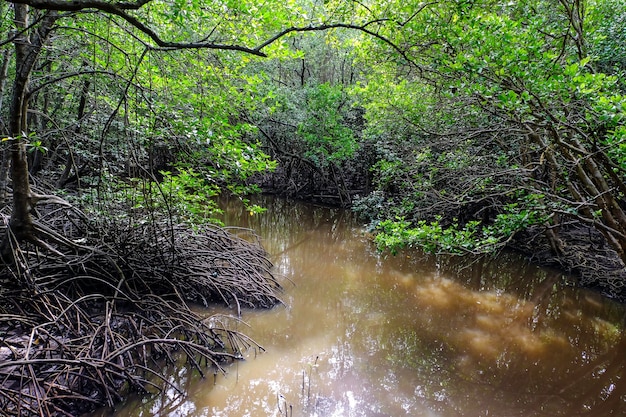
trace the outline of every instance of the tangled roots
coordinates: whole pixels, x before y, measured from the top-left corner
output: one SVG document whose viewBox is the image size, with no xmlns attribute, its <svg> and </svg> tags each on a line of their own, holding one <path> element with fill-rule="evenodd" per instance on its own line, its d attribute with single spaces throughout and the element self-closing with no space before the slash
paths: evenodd
<svg viewBox="0 0 626 417">
<path fill-rule="evenodd" d="M 212 227 L 196 230 L 180 227 L 163 230 L 154 225 L 135 225 L 123 228 L 100 228 L 95 232 L 84 218 L 71 209 L 47 214 L 45 226 L 38 225 L 38 239 L 14 245 L 13 261 L 3 265 L 0 274 L 0 409 L 8 416 L 72 416 L 103 406 L 112 406 L 130 391 L 144 391 L 172 384 L 161 372 L 165 365 L 179 363 L 182 359 L 202 376 L 207 372 L 223 372 L 224 365 L 241 358 L 247 349 L 262 349 L 257 343 L 230 327 L 228 318 L 220 316 L 203 317 L 190 309 L 188 302 L 214 303 L 219 302 L 238 307 L 270 307 L 278 303 L 281 286 L 272 273 L 272 265 L 252 233 L 247 234 L 253 239 L 244 239 L 222 228 Z"/>
</svg>

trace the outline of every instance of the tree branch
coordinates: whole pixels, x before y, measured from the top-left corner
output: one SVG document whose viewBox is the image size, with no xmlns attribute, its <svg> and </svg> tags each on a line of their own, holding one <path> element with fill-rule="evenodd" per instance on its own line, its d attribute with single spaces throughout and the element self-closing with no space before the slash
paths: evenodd
<svg viewBox="0 0 626 417">
<path fill-rule="evenodd" d="M 49 85 L 54 84 L 65 79 L 76 77 L 84 75 L 96 75 L 94 74 L 108 75 L 114 78 L 121 78 L 120 76 L 111 71 L 99 70 L 82 70 L 65 74 L 37 85 L 37 86 L 29 90 L 27 94 L 28 97 L 32 96 L 34 93 L 44 88 Z"/>
<path fill-rule="evenodd" d="M 167 49 L 209 49 L 238 51 L 262 57 L 268 56 L 261 50 L 292 32 L 304 32 L 325 31 L 331 29 L 342 28 L 360 31 L 378 39 L 389 46 L 397 52 L 409 63 L 415 64 L 406 54 L 404 50 L 386 37 L 368 28 L 374 24 L 392 21 L 391 19 L 374 19 L 359 25 L 344 23 L 324 23 L 316 26 L 292 27 L 283 30 L 255 47 L 251 47 L 235 44 L 221 44 L 205 40 L 196 42 L 172 42 L 164 40 L 152 29 L 136 17 L 126 11 L 131 10 L 137 10 L 152 0 L 138 0 L 134 2 L 123 2 L 113 3 L 102 0 L 76 0 L 72 1 L 60 0 L 8 0 L 12 3 L 23 4 L 38 9 L 57 11 L 76 12 L 88 10 L 97 10 L 120 17 L 154 41 L 158 48 Z M 416 14 L 432 3 L 427 3 L 407 20 L 400 23 L 401 27 L 416 16 Z"/>
<path fill-rule="evenodd" d="M 111 3 L 100 0 L 79 0 L 75 1 L 55 0 L 8 0 L 16 4 L 24 4 L 37 9 L 73 12 L 77 12 L 85 10 L 99 10 L 122 18 L 154 41 L 158 47 L 168 49 L 206 49 L 233 50 L 247 53 L 263 57 L 267 55 L 258 50 L 258 48 L 253 49 L 239 45 L 222 44 L 210 42 L 171 42 L 163 40 L 155 31 L 146 25 L 137 18 L 126 12 L 126 10 L 137 10 L 151 0 L 142 0 L 132 3 Z"/>
<path fill-rule="evenodd" d="M 316 26 L 294 27 L 288 28 L 278 33 L 253 49 L 261 54 L 261 50 L 279 39 L 293 32 L 306 32 L 323 31 L 340 28 L 355 30 L 360 31 L 375 38 L 380 40 L 389 46 L 397 52 L 409 63 L 418 66 L 407 56 L 405 51 L 389 39 L 367 28 L 370 26 L 377 23 L 381 23 L 390 21 L 390 19 L 376 19 L 366 22 L 361 25 L 348 24 L 344 23 L 339 23 L 323 24 Z"/>
</svg>

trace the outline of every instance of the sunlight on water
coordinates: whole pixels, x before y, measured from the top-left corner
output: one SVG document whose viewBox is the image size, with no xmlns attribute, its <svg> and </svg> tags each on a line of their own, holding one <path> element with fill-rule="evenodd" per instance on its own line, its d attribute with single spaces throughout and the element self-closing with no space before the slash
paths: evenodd
<svg viewBox="0 0 626 417">
<path fill-rule="evenodd" d="M 564 336 L 555 337 L 549 330 L 535 329 L 531 327 L 535 305 L 509 294 L 499 294 L 488 291 L 482 292 L 472 291 L 448 278 L 439 278 L 422 284 L 415 290 L 417 302 L 424 307 L 420 316 L 420 320 L 434 321 L 433 316 L 447 315 L 449 328 L 454 330 L 448 337 L 458 350 L 467 350 L 474 355 L 495 359 L 505 352 L 510 355 L 524 354 L 528 357 L 538 358 L 548 350 L 561 350 L 567 346 L 567 341 Z"/>
<path fill-rule="evenodd" d="M 244 225 L 256 229 L 273 258 L 277 271 L 285 276 L 285 305 L 269 311 L 244 311 L 244 318 L 250 328 L 238 328 L 265 347 L 267 352 L 249 352 L 246 360 L 230 367 L 226 376 L 190 378 L 184 368 L 172 373 L 172 379 L 186 392 L 183 396 L 170 389 L 151 400 L 130 401 L 113 415 L 117 417 L 141 416 L 306 417 L 436 417 L 521 416 L 624 415 L 626 411 L 624 309 L 591 293 L 574 291 L 554 272 L 537 269 L 509 255 L 493 262 L 476 262 L 468 267 L 450 260 L 421 258 L 414 254 L 386 257 L 377 253 L 350 218 L 340 211 L 291 204 L 277 200 L 267 200 L 268 214 L 242 217 Z M 230 209 L 230 215 L 237 217 L 237 209 Z"/>
</svg>

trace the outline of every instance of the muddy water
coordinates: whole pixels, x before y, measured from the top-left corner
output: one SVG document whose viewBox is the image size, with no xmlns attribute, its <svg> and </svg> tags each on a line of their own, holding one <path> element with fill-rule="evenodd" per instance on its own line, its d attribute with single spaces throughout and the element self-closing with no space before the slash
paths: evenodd
<svg viewBox="0 0 626 417">
<path fill-rule="evenodd" d="M 115 417 L 160 416 L 222 416 L 226 417 L 299 416 L 391 417 L 402 416 L 452 417 L 463 416 L 601 416 L 626 415 L 626 337 L 623 306 L 605 301 L 592 293 L 573 290 L 559 274 L 531 267 L 513 255 L 501 255 L 498 260 L 460 264 L 453 260 L 426 258 L 412 252 L 389 258 L 376 252 L 358 225 L 345 212 L 267 199 L 268 213 L 254 217 L 232 206 L 225 215 L 227 222 L 256 229 L 285 280 L 284 306 L 268 311 L 245 311 L 240 329 L 264 346 L 265 353 L 250 352 L 248 360 L 232 366 L 225 377 L 189 378 L 185 367 L 171 372 L 171 377 L 185 392 L 184 396 L 171 390 L 149 400 L 130 401 L 115 413 Z"/>
</svg>

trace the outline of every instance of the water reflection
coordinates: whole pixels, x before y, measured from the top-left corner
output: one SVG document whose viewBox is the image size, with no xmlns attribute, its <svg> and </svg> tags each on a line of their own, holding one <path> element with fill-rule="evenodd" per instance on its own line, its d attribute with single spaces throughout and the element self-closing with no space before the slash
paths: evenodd
<svg viewBox="0 0 626 417">
<path fill-rule="evenodd" d="M 555 271 L 537 269 L 506 253 L 498 260 L 471 262 L 406 254 L 388 258 L 377 253 L 358 227 L 345 212 L 290 203 L 280 200 L 266 200 L 267 214 L 251 216 L 234 204 L 225 213 L 226 222 L 256 229 L 286 281 L 285 306 L 268 311 L 247 311 L 243 317 L 251 327 L 243 330 L 268 350 L 261 354 L 251 352 L 248 361 L 233 366 L 227 376 L 205 379 L 189 378 L 182 367 L 170 376 L 186 393 L 185 397 L 169 390 L 151 401 L 131 401 L 114 416 L 326 416 L 374 417 L 389 416 L 451 417 L 456 416 L 587 416 L 622 415 L 626 412 L 625 360 L 626 340 L 623 323 L 625 309 L 591 293 L 574 291 Z"/>
</svg>

